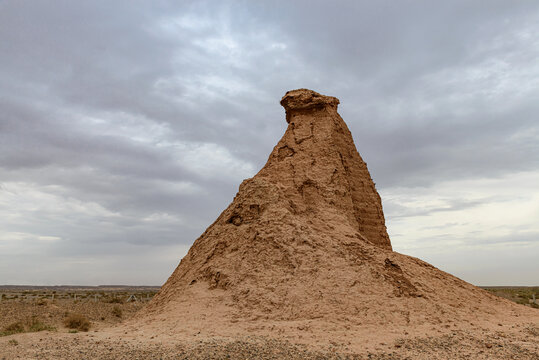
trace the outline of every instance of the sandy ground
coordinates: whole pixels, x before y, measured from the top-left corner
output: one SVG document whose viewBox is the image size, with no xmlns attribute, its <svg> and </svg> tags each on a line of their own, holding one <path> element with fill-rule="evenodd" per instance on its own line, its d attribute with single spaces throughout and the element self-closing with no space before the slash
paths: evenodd
<svg viewBox="0 0 539 360">
<path fill-rule="evenodd" d="M 210 333 L 211 328 L 197 327 L 195 323 L 182 323 L 175 329 L 167 328 L 157 321 L 150 325 L 139 326 L 137 310 L 144 308 L 144 303 L 111 304 L 107 302 L 57 300 L 53 302 L 27 301 L 0 301 L 0 331 L 12 322 L 35 318 L 47 325 L 55 327 L 57 331 L 44 331 L 33 333 L 23 333 L 0 337 L 0 359 L 352 359 L 538 359 L 539 347 L 539 309 L 508 303 L 511 313 L 497 313 L 496 322 L 491 316 L 482 320 L 477 317 L 466 321 L 441 323 L 437 325 L 427 324 L 400 325 L 389 322 L 385 324 L 353 326 L 346 325 L 348 329 L 336 331 L 336 324 L 317 319 L 307 322 L 271 320 L 229 323 L 225 332 L 219 324 L 220 334 L 227 333 L 226 337 Z M 92 322 L 90 332 L 69 333 L 62 323 L 65 314 L 73 312 L 83 314 Z M 112 313 L 112 308 L 117 306 L 122 309 L 122 320 Z"/>
<path fill-rule="evenodd" d="M 378 339 L 379 343 L 354 353 L 349 351 L 345 344 L 338 344 L 327 346 L 309 346 L 292 343 L 282 339 L 248 336 L 236 339 L 215 337 L 211 338 L 194 336 L 190 339 L 184 338 L 144 336 L 126 334 L 118 335 L 119 328 L 112 328 L 86 333 L 45 332 L 18 334 L 0 338 L 0 359 L 244 359 L 539 359 L 539 328 L 537 324 L 505 325 L 497 325 L 493 327 L 464 330 L 451 330 L 429 336 L 404 335 L 391 341 Z"/>
</svg>

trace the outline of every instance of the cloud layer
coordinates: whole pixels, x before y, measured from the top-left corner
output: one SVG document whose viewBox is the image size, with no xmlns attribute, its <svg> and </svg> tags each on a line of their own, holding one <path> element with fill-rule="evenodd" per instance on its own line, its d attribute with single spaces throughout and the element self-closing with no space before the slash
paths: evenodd
<svg viewBox="0 0 539 360">
<path fill-rule="evenodd" d="M 348 125 L 381 193 L 394 249 L 421 258 L 476 284 L 538 284 L 531 265 L 539 252 L 539 82 L 539 7 L 536 2 L 491 1 L 486 8 L 482 2 L 345 2 L 334 4 L 319 2 L 104 2 L 0 2 L 0 283 L 17 284 L 103 283 L 162 284 L 197 237 L 229 203 L 242 180 L 255 174 L 285 129 L 284 112 L 277 102 L 287 90 L 304 87 L 341 98 L 340 112 Z"/>
</svg>

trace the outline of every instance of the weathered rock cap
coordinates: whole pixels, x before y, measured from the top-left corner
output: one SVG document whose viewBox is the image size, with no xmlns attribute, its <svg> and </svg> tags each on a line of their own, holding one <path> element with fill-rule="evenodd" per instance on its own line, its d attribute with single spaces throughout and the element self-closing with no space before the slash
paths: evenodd
<svg viewBox="0 0 539 360">
<path fill-rule="evenodd" d="M 335 97 L 322 95 L 312 90 L 306 89 L 295 89 L 287 92 L 280 101 L 280 103 L 285 109 L 287 122 L 290 122 L 290 116 L 295 112 L 299 112 L 329 108 L 336 111 L 339 103 L 339 99 Z"/>
</svg>

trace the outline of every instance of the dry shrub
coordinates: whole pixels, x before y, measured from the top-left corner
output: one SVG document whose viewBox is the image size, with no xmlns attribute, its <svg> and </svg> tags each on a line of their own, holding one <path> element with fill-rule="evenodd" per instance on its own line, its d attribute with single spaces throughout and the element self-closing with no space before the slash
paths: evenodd
<svg viewBox="0 0 539 360">
<path fill-rule="evenodd" d="M 48 305 L 48 300 L 41 298 L 36 301 L 36 305 L 41 306 Z"/>
<path fill-rule="evenodd" d="M 54 327 L 44 323 L 41 320 L 34 316 L 31 320 L 28 325 L 28 331 L 30 332 L 49 331 L 53 331 L 57 330 Z"/>
<path fill-rule="evenodd" d="M 21 333 L 25 331 L 25 329 L 23 323 L 19 321 L 17 321 L 6 326 L 2 332 L 0 332 L 0 336 L 4 336 L 11 335 L 17 333 Z"/>
<path fill-rule="evenodd" d="M 80 314 L 72 313 L 67 316 L 64 320 L 64 324 L 67 328 L 80 330 L 81 331 L 88 331 L 90 327 L 90 323 L 89 321 L 85 316 Z"/>
<path fill-rule="evenodd" d="M 115 317 L 121 318 L 123 314 L 122 309 L 118 306 L 117 305 L 112 308 L 112 315 L 117 316 Z"/>
<path fill-rule="evenodd" d="M 24 331 L 24 325 L 22 324 L 23 323 L 19 321 L 10 324 L 5 327 L 5 331 L 21 332 Z"/>
<path fill-rule="evenodd" d="M 114 297 L 113 298 L 107 299 L 106 302 L 109 303 L 115 303 L 122 304 L 123 302 L 124 301 L 120 298 Z"/>
<path fill-rule="evenodd" d="M 18 321 L 10 324 L 3 329 L 3 331 L 0 331 L 0 336 L 5 336 L 14 334 L 19 333 L 28 332 L 53 331 L 57 330 L 54 327 L 44 323 L 35 316 L 30 319 L 28 319 L 23 322 L 22 321 Z"/>
</svg>

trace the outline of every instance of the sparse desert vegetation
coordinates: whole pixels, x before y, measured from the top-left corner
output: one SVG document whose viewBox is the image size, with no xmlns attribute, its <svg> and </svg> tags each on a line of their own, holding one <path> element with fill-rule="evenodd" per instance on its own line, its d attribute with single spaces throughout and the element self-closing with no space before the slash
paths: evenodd
<svg viewBox="0 0 539 360">
<path fill-rule="evenodd" d="M 72 332 L 96 330 L 119 322 L 130 317 L 146 304 L 159 291 L 157 287 L 136 288 L 122 287 L 109 288 L 69 287 L 21 287 L 5 286 L 0 288 L 0 336 L 7 336 L 19 333 L 47 331 Z"/>
<path fill-rule="evenodd" d="M 129 319 L 154 296 L 158 288 L 139 289 L 133 288 L 96 289 L 74 288 L 53 290 L 46 287 L 29 289 L 0 287 L 0 336 L 5 338 L 5 351 L 31 348 L 30 342 L 40 338 L 19 338 L 24 333 L 36 333 L 42 331 L 55 331 L 54 337 L 40 343 L 40 354 L 46 358 L 51 353 L 67 358 L 77 355 L 96 356 L 100 354 L 98 358 L 109 358 L 125 356 L 125 354 L 142 355 L 152 358 L 175 359 L 207 359 L 224 357 L 237 358 L 247 357 L 256 353 L 258 358 L 321 359 L 336 359 L 347 358 L 343 348 L 334 348 L 334 355 L 283 342 L 264 339 L 247 339 L 230 343 L 202 342 L 193 348 L 176 347 L 171 349 L 160 345 L 118 344 L 100 338 L 83 344 L 79 343 L 76 336 L 99 336 L 108 327 Z M 470 346 L 477 346 L 473 337 L 462 331 L 454 331 L 450 334 L 439 338 L 420 339 L 413 337 L 399 338 L 390 344 L 393 349 L 387 354 L 371 354 L 370 359 L 404 359 L 410 354 L 417 356 L 457 356 L 451 350 L 457 340 Z M 516 354 L 523 359 L 533 359 L 533 350 L 509 345 L 513 339 L 506 337 L 498 337 L 483 344 L 485 355 L 502 356 Z M 534 295 L 539 298 L 539 287 L 489 287 L 484 289 L 494 294 L 511 300 L 523 305 L 532 306 L 529 301 Z M 537 327 L 531 324 L 522 330 L 528 337 L 537 337 L 539 333 Z M 136 296 L 128 301 L 132 294 Z"/>
<path fill-rule="evenodd" d="M 0 336 L 7 336 L 19 333 L 28 332 L 51 331 L 55 331 L 57 328 L 47 323 L 36 315 L 32 315 L 30 316 L 26 316 L 24 319 L 9 323 L 3 326 L 0 332 Z"/>
<path fill-rule="evenodd" d="M 539 309 L 539 286 L 533 287 L 523 287 L 511 286 L 507 287 L 499 286 L 492 287 L 481 287 L 484 289 L 495 295 L 499 296 L 523 305 L 534 307 Z"/>
<path fill-rule="evenodd" d="M 131 317 L 149 301 L 158 291 L 158 287 L 146 288 L 62 288 L 38 287 L 30 288 L 12 287 L 0 287 L 0 336 L 7 336 L 19 333 L 46 331 L 88 331 L 90 326 L 94 329 L 98 329 L 108 325 L 112 325 Z M 498 287 L 482 287 L 493 294 L 510 300 L 522 305 L 539 308 L 537 304 L 532 302 L 534 294 L 539 304 L 539 287 Z"/>
</svg>

